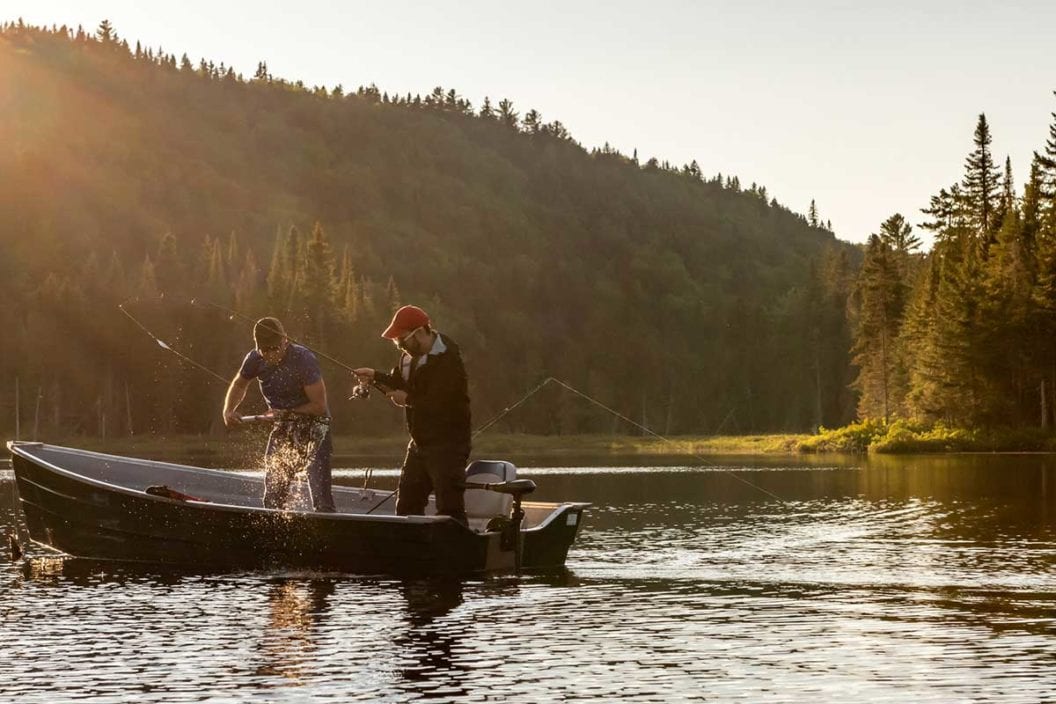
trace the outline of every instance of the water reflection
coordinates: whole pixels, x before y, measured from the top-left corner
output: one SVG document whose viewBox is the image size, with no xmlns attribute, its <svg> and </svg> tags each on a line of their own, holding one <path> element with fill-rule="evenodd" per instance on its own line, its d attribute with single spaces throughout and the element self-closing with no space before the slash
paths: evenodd
<svg viewBox="0 0 1056 704">
<path fill-rule="evenodd" d="M 335 590 L 335 582 L 330 579 L 279 579 L 271 584 L 268 590 L 268 620 L 258 646 L 262 663 L 254 670 L 257 676 L 277 676 L 296 682 L 304 678 L 306 668 L 311 669 L 312 660 L 316 655 L 317 630 L 322 627 L 329 607 L 328 602 Z"/>
<path fill-rule="evenodd" d="M 398 686 L 406 691 L 417 693 L 425 698 L 443 699 L 467 694 L 460 678 L 465 669 L 452 654 L 457 646 L 460 629 L 444 622 L 444 618 L 463 603 L 463 582 L 458 579 L 438 579 L 406 580 L 399 583 L 399 590 L 405 602 L 403 623 L 397 626 L 393 641 L 399 656 L 399 672 L 404 681 Z"/>
<path fill-rule="evenodd" d="M 313 573 L 174 573 L 111 564 L 44 558 L 0 566 L 0 640 L 11 653 L 0 661 L 0 700 L 44 702 L 92 698 L 104 701 L 260 700 L 402 702 L 415 699 L 451 701 L 684 701 L 705 695 L 716 701 L 998 701 L 1044 701 L 1056 684 L 1056 522 L 1053 510 L 1056 462 L 1044 457 L 864 458 L 799 467 L 788 461 L 755 466 L 743 459 L 707 467 L 537 469 L 541 497 L 594 501 L 566 570 L 554 575 L 443 580 L 402 580 Z M 9 482 L 0 481 L 0 526 L 11 526 Z M 732 469 L 782 497 L 775 501 L 728 476 Z"/>
</svg>

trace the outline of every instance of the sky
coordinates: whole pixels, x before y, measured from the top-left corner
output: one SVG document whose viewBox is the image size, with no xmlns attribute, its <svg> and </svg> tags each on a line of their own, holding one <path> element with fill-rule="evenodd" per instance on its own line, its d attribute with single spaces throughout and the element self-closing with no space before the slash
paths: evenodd
<svg viewBox="0 0 1056 704">
<path fill-rule="evenodd" d="M 891 213 L 900 212 L 916 225 L 932 194 L 960 179 L 979 113 L 985 113 L 991 126 L 995 160 L 1010 156 L 1019 193 L 1028 174 L 1032 152 L 1043 148 L 1056 107 L 1055 0 L 888 0 L 882 3 L 824 0 L 695 0 L 573 0 L 506 3 L 484 0 L 434 2 L 304 0 L 239 2 L 99 0 L 0 0 L 0 18 L 42 25 L 95 26 L 109 18 L 120 37 L 171 53 L 230 65 L 248 77 L 265 60 L 272 75 L 307 84 L 350 89 L 373 83 L 388 93 L 429 93 L 436 85 L 455 90 L 478 107 L 485 96 L 510 99 L 521 114 L 536 108 L 546 121 L 560 120 L 587 149 L 608 143 L 622 152 L 682 165 L 696 159 L 705 174 L 737 175 L 744 187 L 755 181 L 793 211 L 805 213 L 813 199 L 840 239 L 862 243 Z"/>
</svg>

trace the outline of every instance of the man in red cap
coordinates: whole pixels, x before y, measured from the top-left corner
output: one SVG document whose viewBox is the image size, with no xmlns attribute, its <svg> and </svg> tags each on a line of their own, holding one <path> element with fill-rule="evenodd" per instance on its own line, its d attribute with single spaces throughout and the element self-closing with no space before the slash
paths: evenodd
<svg viewBox="0 0 1056 704">
<path fill-rule="evenodd" d="M 393 341 L 401 353 L 396 366 L 387 374 L 371 368 L 358 368 L 353 370 L 360 382 L 372 383 L 383 390 L 394 404 L 404 408 L 406 425 L 411 438 L 401 472 L 396 509 L 397 515 L 422 515 L 431 492 L 435 492 L 437 514 L 450 516 L 463 524 L 467 523 L 464 501 L 464 473 L 470 450 L 470 410 L 467 376 L 458 346 L 451 338 L 434 330 L 427 314 L 417 306 L 407 305 L 397 310 L 382 337 Z"/>
</svg>

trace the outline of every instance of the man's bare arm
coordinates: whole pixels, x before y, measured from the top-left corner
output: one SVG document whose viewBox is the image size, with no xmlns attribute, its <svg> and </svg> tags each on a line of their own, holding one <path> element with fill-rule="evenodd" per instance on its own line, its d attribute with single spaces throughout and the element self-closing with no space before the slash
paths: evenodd
<svg viewBox="0 0 1056 704">
<path fill-rule="evenodd" d="M 237 411 L 238 406 L 244 399 L 250 383 L 250 379 L 246 379 L 237 373 L 229 385 L 225 398 L 223 413 L 224 422 L 226 426 L 230 427 L 239 423 L 240 421 Z"/>
</svg>

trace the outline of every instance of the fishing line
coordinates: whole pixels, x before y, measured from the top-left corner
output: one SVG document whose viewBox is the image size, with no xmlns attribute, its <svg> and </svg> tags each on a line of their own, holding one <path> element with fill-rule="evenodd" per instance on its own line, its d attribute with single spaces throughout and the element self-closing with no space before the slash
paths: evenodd
<svg viewBox="0 0 1056 704">
<path fill-rule="evenodd" d="M 505 407 L 502 412 L 474 431 L 470 438 L 474 438 L 481 433 L 483 433 L 517 407 L 535 395 L 535 393 L 552 381 L 558 381 L 552 377 L 547 377 L 543 382 L 538 385 L 516 402 Z M 397 487 L 396 491 L 377 502 L 367 513 L 371 513 L 385 502 L 399 495 L 399 488 Z M 363 481 L 363 488 L 367 487 L 365 478 Z"/>
<path fill-rule="evenodd" d="M 193 306 L 209 306 L 228 314 L 228 319 L 232 320 L 236 317 L 247 322 L 256 324 L 257 320 L 235 310 L 210 301 L 199 299 L 190 299 L 188 302 Z M 292 343 L 297 344 L 311 351 L 318 356 L 329 361 L 334 364 L 343 369 L 350 372 L 354 372 L 354 368 L 319 350 L 310 346 L 299 340 L 288 335 L 285 337 Z"/>
<path fill-rule="evenodd" d="M 667 443 L 676 444 L 675 440 L 666 437 L 639 423 L 561 380 L 551 376 L 546 379 L 518 401 L 505 409 L 498 415 L 475 432 L 473 437 L 492 425 L 517 407 L 548 384 L 552 382 L 595 405 L 616 417 L 652 436 Z M 729 476 L 733 476 L 737 480 L 778 501 L 785 502 L 781 497 L 733 472 L 728 472 Z M 694 458 L 708 461 L 704 455 L 697 453 L 690 453 Z"/>
<path fill-rule="evenodd" d="M 677 444 L 675 440 L 658 433 L 561 380 L 554 377 L 549 376 L 514 403 L 507 407 L 472 433 L 471 438 L 474 438 L 495 424 L 529 399 L 550 383 L 556 384 L 649 435 L 669 444 Z M 171 352 L 187 363 L 207 373 L 225 385 L 230 384 L 227 379 L 175 349 L 156 336 L 123 307 L 127 300 L 117 306 L 126 316 L 163 349 Z M 206 305 L 228 313 L 230 319 L 237 317 L 248 322 L 256 322 L 252 318 L 232 309 L 204 300 L 190 299 L 191 305 Z M 287 336 L 290 341 L 305 347 L 321 357 L 348 371 L 355 371 L 352 367 L 293 338 Z M 733 472 L 727 473 L 744 484 L 778 501 L 785 501 L 781 497 Z M 368 514 L 398 494 L 398 489 L 369 510 Z M 707 461 L 705 455 L 693 452 L 690 456 Z"/>
<path fill-rule="evenodd" d="M 226 379 L 216 372 L 192 359 L 174 348 L 155 335 L 145 326 L 124 308 L 125 303 L 134 299 L 129 299 L 117 305 L 119 310 L 156 343 L 161 348 L 174 354 L 186 363 L 191 365 L 208 374 L 226 386 L 230 383 L 230 379 Z"/>
<path fill-rule="evenodd" d="M 557 381 L 552 377 L 548 377 L 526 394 L 518 401 L 502 410 L 499 414 L 478 428 L 471 436 L 472 439 L 499 421 L 506 415 L 511 412 L 552 381 Z"/>
</svg>

